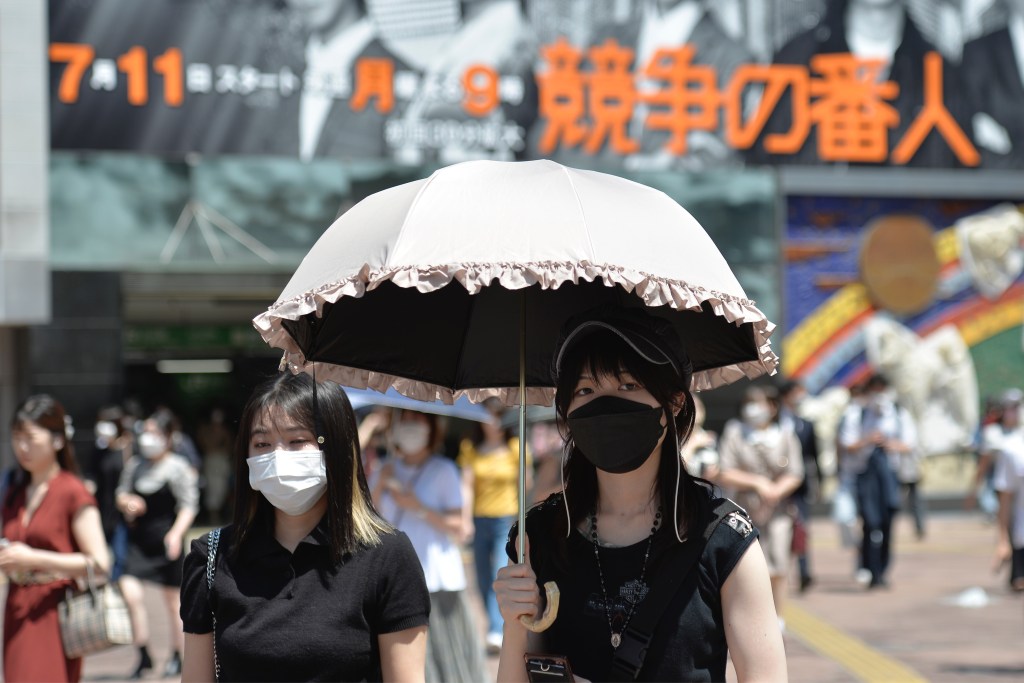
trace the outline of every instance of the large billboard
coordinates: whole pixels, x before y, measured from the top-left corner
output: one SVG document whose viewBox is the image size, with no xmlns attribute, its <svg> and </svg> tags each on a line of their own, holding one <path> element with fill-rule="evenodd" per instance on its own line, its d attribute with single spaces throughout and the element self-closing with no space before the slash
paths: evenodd
<svg viewBox="0 0 1024 683">
<path fill-rule="evenodd" d="M 444 164 L 472 158 L 516 159 L 550 157 L 573 165 L 637 171 L 690 170 L 741 165 L 830 164 L 948 168 L 1024 168 L 1024 8 L 1022 1 L 854 0 L 472 0 L 50 0 L 51 137 L 55 149 L 127 150 L 168 154 L 271 154 L 299 158 L 384 159 L 404 164 Z"/>
</svg>

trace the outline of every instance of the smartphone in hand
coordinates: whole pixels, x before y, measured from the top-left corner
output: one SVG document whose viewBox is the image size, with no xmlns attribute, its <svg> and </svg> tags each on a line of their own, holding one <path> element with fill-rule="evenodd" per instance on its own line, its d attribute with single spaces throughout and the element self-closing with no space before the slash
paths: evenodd
<svg viewBox="0 0 1024 683">
<path fill-rule="evenodd" d="M 562 656 L 526 653 L 524 656 L 526 665 L 528 680 L 532 683 L 559 682 L 574 682 L 574 677 L 568 659 Z"/>
</svg>

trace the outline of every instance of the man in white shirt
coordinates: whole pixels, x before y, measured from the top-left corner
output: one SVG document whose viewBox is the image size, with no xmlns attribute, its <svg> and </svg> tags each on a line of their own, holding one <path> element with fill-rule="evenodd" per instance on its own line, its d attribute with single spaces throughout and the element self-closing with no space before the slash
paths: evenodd
<svg viewBox="0 0 1024 683">
<path fill-rule="evenodd" d="M 917 439 L 916 428 L 909 413 L 895 402 L 887 379 L 881 375 L 875 375 L 866 382 L 865 406 L 860 412 L 852 411 L 845 417 L 839 437 L 839 444 L 844 451 L 847 467 L 856 477 L 856 498 L 863 529 L 861 553 L 862 567 L 871 572 L 870 589 L 887 586 L 886 573 L 890 563 L 892 519 L 900 506 L 899 485 L 891 462 L 901 454 L 910 452 L 916 447 Z"/>
</svg>

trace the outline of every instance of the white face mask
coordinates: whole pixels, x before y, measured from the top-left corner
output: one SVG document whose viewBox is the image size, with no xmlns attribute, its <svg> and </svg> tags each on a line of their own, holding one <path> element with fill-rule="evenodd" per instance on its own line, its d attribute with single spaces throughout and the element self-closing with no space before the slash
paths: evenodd
<svg viewBox="0 0 1024 683">
<path fill-rule="evenodd" d="M 885 391 L 877 392 L 870 396 L 868 403 L 870 406 L 877 410 L 881 410 L 893 404 L 895 400 L 892 392 L 887 390 Z"/>
<path fill-rule="evenodd" d="M 141 454 L 148 459 L 156 458 L 165 452 L 167 447 L 167 442 L 165 438 L 149 432 L 144 432 L 138 436 L 138 447 Z"/>
<path fill-rule="evenodd" d="M 399 450 L 406 454 L 418 454 L 428 446 L 430 431 L 429 425 L 417 422 L 401 422 L 395 426 L 392 436 L 395 444 Z"/>
<path fill-rule="evenodd" d="M 742 409 L 742 417 L 745 422 L 752 427 L 758 428 L 766 426 L 772 417 L 769 408 L 762 403 L 754 402 L 745 404 Z"/>
<path fill-rule="evenodd" d="M 314 506 L 326 490 L 326 469 L 322 451 L 318 450 L 293 451 L 277 450 L 271 453 L 248 458 L 247 462 L 249 469 L 249 483 L 254 490 L 262 492 L 264 496 L 274 507 L 291 516 L 302 515 Z"/>
</svg>

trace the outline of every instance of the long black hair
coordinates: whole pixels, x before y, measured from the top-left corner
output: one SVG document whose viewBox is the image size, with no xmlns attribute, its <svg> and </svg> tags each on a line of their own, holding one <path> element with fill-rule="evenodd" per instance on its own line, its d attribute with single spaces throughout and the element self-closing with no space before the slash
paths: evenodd
<svg viewBox="0 0 1024 683">
<path fill-rule="evenodd" d="M 662 446 L 661 459 L 652 495 L 657 495 L 666 518 L 670 518 L 674 510 L 678 510 L 679 530 L 690 530 L 701 516 L 701 496 L 707 500 L 711 484 L 688 473 L 678 453 L 675 438 L 680 445 L 688 439 L 694 427 L 695 409 L 688 377 L 664 365 L 657 365 L 644 359 L 618 336 L 610 331 L 599 331 L 589 335 L 566 352 L 556 379 L 556 410 L 559 428 L 565 443 L 565 494 L 569 512 L 569 521 L 562 515 L 555 516 L 563 539 L 570 532 L 565 523 L 577 528 L 596 507 L 598 494 L 597 470 L 575 446 L 568 424 L 568 409 L 580 376 L 588 371 L 592 377 L 607 376 L 619 377 L 628 373 L 656 399 L 665 411 L 669 421 L 667 432 Z M 678 495 L 676 491 L 677 472 L 680 477 Z"/>
<path fill-rule="evenodd" d="M 373 507 L 362 464 L 355 416 L 346 394 L 333 382 L 321 382 L 317 387 L 308 375 L 284 372 L 266 381 L 255 389 L 242 413 L 235 443 L 235 487 L 234 522 L 236 526 L 231 549 L 236 553 L 249 537 L 255 525 L 273 525 L 273 508 L 264 496 L 250 487 L 248 464 L 250 438 L 255 421 L 272 410 L 279 410 L 316 435 L 325 438 L 320 446 L 323 452 L 327 478 L 327 510 L 325 514 L 326 525 L 332 559 L 337 563 L 360 546 L 379 544 L 382 535 L 393 531 L 392 527 L 380 517 Z"/>
</svg>

